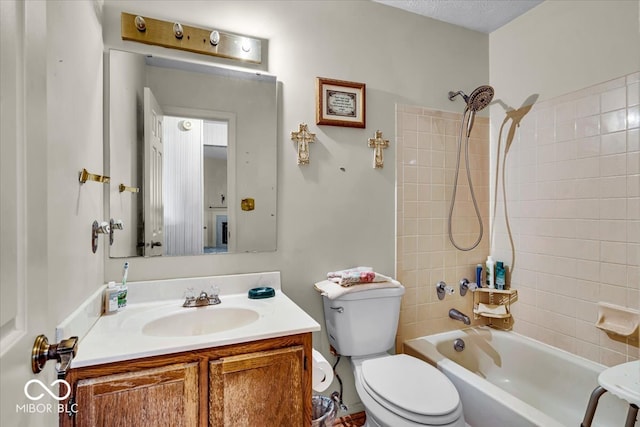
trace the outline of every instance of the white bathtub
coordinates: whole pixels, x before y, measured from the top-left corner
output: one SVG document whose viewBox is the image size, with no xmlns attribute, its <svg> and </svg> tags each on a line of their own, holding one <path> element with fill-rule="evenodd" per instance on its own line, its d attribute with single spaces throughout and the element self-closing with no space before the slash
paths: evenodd
<svg viewBox="0 0 640 427">
<path fill-rule="evenodd" d="M 508 332 L 482 327 L 478 327 L 432 335 L 406 341 L 403 348 L 406 353 L 427 361 L 442 371 L 454 384 L 460 393 L 466 422 L 473 427 L 580 427 L 591 392 L 598 384 L 596 379 L 605 366 L 593 362 L 513 332 Z M 627 403 L 606 392 L 600 399 L 592 426 L 605 427 L 624 426 L 628 407 Z M 453 341 L 459 337 L 466 343 L 463 352 L 455 352 Z"/>
</svg>

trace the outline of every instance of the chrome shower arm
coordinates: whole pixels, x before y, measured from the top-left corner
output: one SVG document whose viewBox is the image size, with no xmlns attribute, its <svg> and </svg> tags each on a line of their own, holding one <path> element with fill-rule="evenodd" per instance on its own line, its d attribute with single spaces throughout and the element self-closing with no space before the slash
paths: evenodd
<svg viewBox="0 0 640 427">
<path fill-rule="evenodd" d="M 449 91 L 448 93 L 448 97 L 450 101 L 452 101 L 460 94 L 467 103 L 468 97 L 463 91 L 452 92 L 454 91 Z"/>
</svg>

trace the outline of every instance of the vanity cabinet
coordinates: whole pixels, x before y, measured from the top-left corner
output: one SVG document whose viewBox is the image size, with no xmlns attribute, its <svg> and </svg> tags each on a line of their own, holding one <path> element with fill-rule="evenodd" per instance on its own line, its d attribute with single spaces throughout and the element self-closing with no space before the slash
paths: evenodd
<svg viewBox="0 0 640 427">
<path fill-rule="evenodd" d="M 78 381 L 75 396 L 76 403 L 82 402 L 82 409 L 79 409 L 76 415 L 75 425 L 86 427 L 113 425 L 148 426 L 164 426 L 187 427 L 197 425 L 198 413 L 198 363 L 185 363 L 127 373 L 108 375 Z"/>
<path fill-rule="evenodd" d="M 304 360 L 304 352 L 301 346 L 291 348 L 254 353 L 226 358 L 210 362 L 209 377 L 209 418 L 211 426 L 305 426 L 303 420 L 302 379 Z"/>
<path fill-rule="evenodd" d="M 61 427 L 84 426 L 169 426 L 232 427 L 253 426 L 309 426 L 311 422 L 311 333 L 300 334 L 231 345 L 71 369 L 65 379 L 70 383 L 72 392 L 66 403 L 68 408 L 73 403 L 77 411 L 74 415 L 60 414 Z"/>
</svg>

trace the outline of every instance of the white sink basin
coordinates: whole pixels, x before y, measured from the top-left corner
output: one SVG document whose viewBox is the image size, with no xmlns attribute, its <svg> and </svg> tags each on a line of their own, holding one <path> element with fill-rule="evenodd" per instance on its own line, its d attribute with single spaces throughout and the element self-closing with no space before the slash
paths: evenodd
<svg viewBox="0 0 640 427">
<path fill-rule="evenodd" d="M 143 326 L 142 333 L 146 335 L 164 337 L 176 337 L 205 335 L 235 329 L 252 323 L 259 319 L 259 313 L 251 309 L 234 307 L 227 308 L 223 307 L 203 307 L 201 308 L 185 308 L 184 311 L 156 319 L 147 323 Z"/>
</svg>

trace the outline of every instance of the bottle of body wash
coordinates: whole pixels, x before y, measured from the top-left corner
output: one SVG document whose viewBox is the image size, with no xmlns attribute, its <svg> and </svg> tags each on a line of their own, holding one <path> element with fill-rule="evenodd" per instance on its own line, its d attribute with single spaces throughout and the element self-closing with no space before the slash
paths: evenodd
<svg viewBox="0 0 640 427">
<path fill-rule="evenodd" d="M 503 290 L 505 289 L 505 284 L 506 286 L 505 279 L 505 270 L 503 262 L 499 261 L 496 262 L 495 277 L 495 281 L 496 289 Z"/>
<path fill-rule="evenodd" d="M 492 257 L 490 256 L 489 255 L 486 261 L 486 279 L 487 287 L 491 289 L 495 289 L 495 263 Z"/>
</svg>

